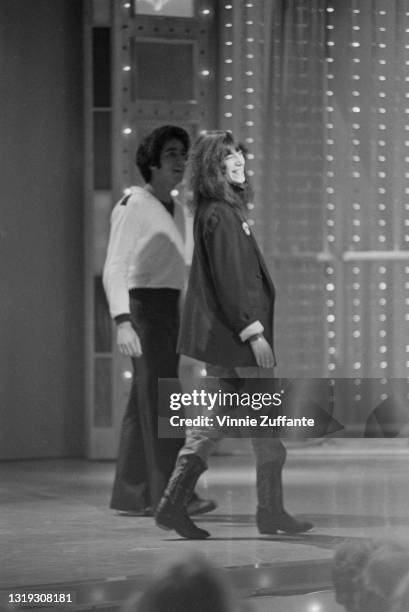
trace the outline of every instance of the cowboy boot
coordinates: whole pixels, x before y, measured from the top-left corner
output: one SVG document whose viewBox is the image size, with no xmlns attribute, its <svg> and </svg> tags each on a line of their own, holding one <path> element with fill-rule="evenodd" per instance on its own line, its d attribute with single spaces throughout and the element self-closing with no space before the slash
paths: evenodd
<svg viewBox="0 0 409 612">
<path fill-rule="evenodd" d="M 272 462 L 257 466 L 257 488 L 258 504 L 256 517 L 256 521 L 258 529 L 261 534 L 276 534 L 279 530 L 285 533 L 294 534 L 309 531 L 314 525 L 307 521 L 299 521 L 286 512 L 283 505 L 282 474 L 282 465 Z"/>
<path fill-rule="evenodd" d="M 205 530 L 198 528 L 189 517 L 187 509 L 187 505 L 191 497 L 199 476 L 205 471 L 206 467 L 199 455 L 191 454 L 178 457 L 175 468 L 167 486 L 163 496 L 157 507 L 155 514 L 155 518 L 157 526 L 163 529 L 170 530 L 174 530 L 181 536 L 188 539 L 206 539 L 211 535 Z"/>
<path fill-rule="evenodd" d="M 194 491 L 191 498 L 188 503 L 187 508 L 188 514 L 191 516 L 203 514 L 210 512 L 216 509 L 217 505 L 215 501 L 210 499 L 203 499 Z"/>
</svg>

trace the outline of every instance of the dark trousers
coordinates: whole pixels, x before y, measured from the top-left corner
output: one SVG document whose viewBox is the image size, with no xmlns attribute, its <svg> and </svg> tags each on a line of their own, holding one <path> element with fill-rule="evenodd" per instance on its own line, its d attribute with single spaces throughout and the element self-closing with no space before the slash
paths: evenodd
<svg viewBox="0 0 409 612">
<path fill-rule="evenodd" d="M 132 323 L 141 340 L 143 354 L 140 358 L 132 359 L 133 369 L 133 378 L 131 391 L 122 425 L 116 471 L 111 501 L 111 507 L 118 510 L 133 511 L 142 510 L 149 506 L 155 507 L 159 501 L 173 469 L 178 452 L 184 443 L 183 439 L 158 438 L 157 431 L 158 403 L 158 378 L 178 378 L 178 358 L 176 348 L 179 326 L 179 291 L 170 289 L 137 289 L 130 292 L 131 315 Z"/>
</svg>

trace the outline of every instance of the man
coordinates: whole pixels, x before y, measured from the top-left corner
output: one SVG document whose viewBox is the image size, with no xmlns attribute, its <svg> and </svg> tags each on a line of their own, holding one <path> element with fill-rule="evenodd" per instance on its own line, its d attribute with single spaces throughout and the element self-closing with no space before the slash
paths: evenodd
<svg viewBox="0 0 409 612">
<path fill-rule="evenodd" d="M 133 378 L 131 391 L 122 427 L 116 473 L 111 502 L 111 507 L 125 514 L 150 515 L 160 499 L 173 468 L 178 451 L 184 441 L 172 439 L 157 439 L 158 394 L 157 389 L 158 378 L 178 378 L 178 359 L 176 348 L 179 326 L 179 299 L 185 276 L 184 243 L 184 217 L 182 207 L 172 199 L 171 192 L 183 178 L 190 141 L 186 131 L 176 126 L 163 126 L 153 131 L 139 146 L 136 155 L 136 163 L 146 183 L 144 187 L 136 187 L 116 204 L 111 217 L 111 230 L 103 278 L 111 315 L 116 322 L 118 348 L 122 354 L 131 357 L 133 366 Z M 215 508 L 214 502 L 199 499 L 194 493 L 188 509 L 191 514 L 207 512 Z"/>
</svg>

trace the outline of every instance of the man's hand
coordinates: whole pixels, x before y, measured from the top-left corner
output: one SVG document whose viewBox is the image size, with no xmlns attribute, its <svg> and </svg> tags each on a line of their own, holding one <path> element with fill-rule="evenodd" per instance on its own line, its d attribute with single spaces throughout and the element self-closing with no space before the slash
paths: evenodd
<svg viewBox="0 0 409 612">
<path fill-rule="evenodd" d="M 250 345 L 255 357 L 256 361 L 258 367 L 269 368 L 274 367 L 274 358 L 272 350 L 268 342 L 263 335 L 259 334 L 256 338 L 249 341 Z"/>
<path fill-rule="evenodd" d="M 137 334 L 129 321 L 121 322 L 117 327 L 117 343 L 119 350 L 123 355 L 131 357 L 140 357 L 142 354 L 142 350 L 140 340 Z"/>
</svg>

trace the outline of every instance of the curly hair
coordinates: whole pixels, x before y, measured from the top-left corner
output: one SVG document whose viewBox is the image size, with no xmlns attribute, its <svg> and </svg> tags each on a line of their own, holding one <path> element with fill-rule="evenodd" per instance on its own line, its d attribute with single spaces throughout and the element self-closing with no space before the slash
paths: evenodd
<svg viewBox="0 0 409 612">
<path fill-rule="evenodd" d="M 208 131 L 200 136 L 192 148 L 189 159 L 188 174 L 190 186 L 192 193 L 192 207 L 195 211 L 205 203 L 211 201 L 222 201 L 234 207 L 243 208 L 252 195 L 247 176 L 244 186 L 233 186 L 227 179 L 224 172 L 224 159 L 234 150 L 240 150 L 246 153 L 244 147 L 235 141 L 230 131 Z"/>
<path fill-rule="evenodd" d="M 170 125 L 165 125 L 156 129 L 143 139 L 136 152 L 135 162 L 144 180 L 149 184 L 152 174 L 151 167 L 160 167 L 160 156 L 165 145 L 168 141 L 173 139 L 178 140 L 182 143 L 187 153 L 190 147 L 190 139 L 188 133 L 181 127 Z"/>
</svg>

